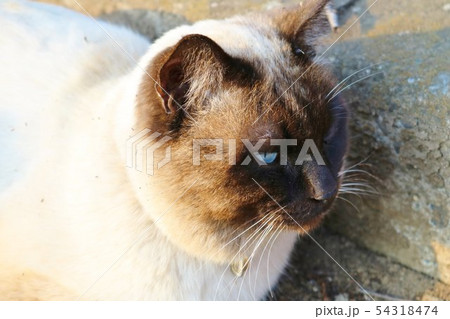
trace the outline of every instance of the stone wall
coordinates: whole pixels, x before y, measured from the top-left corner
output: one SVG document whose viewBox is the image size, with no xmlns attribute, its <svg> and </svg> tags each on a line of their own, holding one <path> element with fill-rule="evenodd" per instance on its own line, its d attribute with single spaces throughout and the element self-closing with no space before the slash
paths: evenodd
<svg viewBox="0 0 450 319">
<path fill-rule="evenodd" d="M 449 224 L 450 196 L 450 63 L 448 56 L 450 49 L 450 13 L 445 1 L 387 1 L 379 0 L 359 21 L 355 19 L 374 2 L 362 0 L 355 3 L 342 17 L 347 20 L 340 31 L 329 41 L 342 37 L 327 54 L 339 77 L 343 78 L 365 67 L 372 66 L 351 78 L 348 83 L 362 79 L 348 90 L 346 95 L 352 111 L 351 124 L 352 133 L 351 163 L 361 163 L 357 168 L 369 171 L 375 178 L 363 173 L 354 174 L 355 182 L 365 182 L 376 188 L 377 195 L 359 198 L 349 195 L 344 195 L 355 207 L 342 201 L 328 222 L 329 226 L 368 248 L 387 255 L 412 268 L 437 277 L 450 284 L 450 228 Z M 356 185 L 371 193 L 375 190 L 366 186 Z M 354 23 L 353 28 L 345 32 Z"/>
</svg>

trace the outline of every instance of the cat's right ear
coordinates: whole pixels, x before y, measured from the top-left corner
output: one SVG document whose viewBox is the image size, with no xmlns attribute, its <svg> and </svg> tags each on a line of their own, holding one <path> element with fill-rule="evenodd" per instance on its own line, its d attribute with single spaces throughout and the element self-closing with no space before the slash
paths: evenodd
<svg viewBox="0 0 450 319">
<path fill-rule="evenodd" d="M 165 53 L 165 58 L 158 72 L 155 88 L 162 100 L 163 106 L 166 113 L 172 113 L 177 112 L 180 108 L 184 109 L 190 88 L 195 74 L 200 72 L 207 74 L 212 83 L 220 80 L 227 65 L 231 63 L 232 58 L 217 44 L 212 40 L 205 36 L 196 34 L 186 36 L 179 41 L 175 46 Z M 202 88 L 206 91 L 208 88 Z"/>
</svg>

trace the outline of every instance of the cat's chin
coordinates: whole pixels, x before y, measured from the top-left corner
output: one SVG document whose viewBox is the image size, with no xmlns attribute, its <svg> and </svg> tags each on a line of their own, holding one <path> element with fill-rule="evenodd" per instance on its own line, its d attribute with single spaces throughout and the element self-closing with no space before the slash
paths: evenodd
<svg viewBox="0 0 450 319">
<path fill-rule="evenodd" d="M 289 231 L 294 231 L 302 235 L 306 234 L 313 230 L 317 228 L 321 225 L 323 220 L 326 215 L 327 212 L 325 212 L 320 215 L 306 219 L 301 221 L 303 222 L 299 222 L 295 219 L 289 217 L 285 218 L 282 222 L 286 229 L 291 230 Z"/>
<path fill-rule="evenodd" d="M 317 203 L 310 206 L 306 212 L 304 209 L 299 209 L 294 206 L 291 209 L 287 208 L 283 211 L 282 218 L 280 222 L 282 224 L 288 229 L 292 231 L 295 231 L 301 234 L 305 234 L 311 231 L 320 226 L 325 217 L 330 210 L 332 205 L 334 201 L 332 200 L 327 203 L 322 204 Z"/>
</svg>

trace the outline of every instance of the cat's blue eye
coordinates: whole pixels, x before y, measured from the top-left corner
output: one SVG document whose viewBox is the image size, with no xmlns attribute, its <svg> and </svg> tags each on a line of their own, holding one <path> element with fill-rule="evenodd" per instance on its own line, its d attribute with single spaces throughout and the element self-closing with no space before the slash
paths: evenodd
<svg viewBox="0 0 450 319">
<path fill-rule="evenodd" d="M 273 163 L 276 159 L 277 157 L 277 153 L 275 152 L 265 152 L 261 153 L 255 153 L 255 155 L 259 161 L 269 164 Z"/>
</svg>

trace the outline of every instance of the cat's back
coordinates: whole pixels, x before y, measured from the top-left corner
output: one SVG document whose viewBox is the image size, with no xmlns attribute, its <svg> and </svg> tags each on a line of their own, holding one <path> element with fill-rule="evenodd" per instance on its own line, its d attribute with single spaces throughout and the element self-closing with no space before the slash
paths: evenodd
<svg viewBox="0 0 450 319">
<path fill-rule="evenodd" d="M 56 148 L 59 142 L 55 135 L 61 135 L 61 128 L 69 128 L 71 120 L 83 114 L 88 117 L 101 103 L 103 86 L 110 85 L 135 68 L 136 63 L 149 47 L 148 41 L 136 34 L 124 28 L 97 21 L 87 16 L 56 6 L 20 0 L 0 1 L 0 23 L 2 27 L 0 34 L 0 166 L 0 196 L 16 180 L 21 178 L 37 158 L 51 146 Z"/>
<path fill-rule="evenodd" d="M 56 6 L 20 0 L 7 0 L 0 2 L 0 18 L 2 29 L 0 36 L 0 60 L 2 64 L 2 72 L 0 76 L 2 87 L 12 88 L 23 91 L 25 87 L 29 91 L 33 89 L 26 81 L 34 80 L 39 89 L 47 88 L 46 94 L 56 91 L 57 87 L 77 80 L 77 77 L 85 75 L 90 77 L 90 84 L 107 79 L 108 76 L 117 76 L 133 69 L 139 59 L 148 49 L 149 43 L 142 37 L 125 28 L 111 25 L 81 14 Z M 19 81 L 22 85 L 14 86 Z"/>
<path fill-rule="evenodd" d="M 113 160 L 106 156 L 89 156 L 95 152 L 110 154 L 110 140 L 105 139 L 103 127 L 111 126 L 111 121 L 99 115 L 106 107 L 114 106 L 109 96 L 117 91 L 123 78 L 136 68 L 136 63 L 149 47 L 148 41 L 127 29 L 96 21 L 89 17 L 62 8 L 33 2 L 0 0 L 0 144 L 0 286 L 0 298 L 28 299 L 39 298 L 52 299 L 51 295 L 43 294 L 42 291 L 63 291 L 58 284 L 49 288 L 48 273 L 56 283 L 59 272 L 71 267 L 71 251 L 75 250 L 80 241 L 70 233 L 75 229 L 85 227 L 94 229 L 86 242 L 98 242 L 96 227 L 86 226 L 97 223 L 95 217 L 79 222 L 66 222 L 73 216 L 79 216 L 78 212 L 109 210 L 109 207 L 93 208 L 89 201 L 102 197 L 104 192 L 111 192 L 109 181 L 121 174 L 107 174 L 101 170 L 106 161 Z M 53 260 L 59 254 L 59 262 L 45 263 L 41 259 Z M 95 176 L 107 176 L 108 181 L 101 181 Z M 104 112 L 110 116 L 114 112 Z"/>
</svg>

